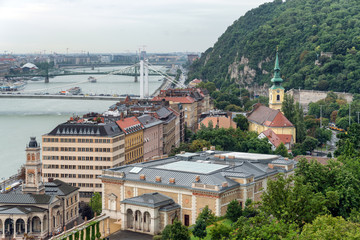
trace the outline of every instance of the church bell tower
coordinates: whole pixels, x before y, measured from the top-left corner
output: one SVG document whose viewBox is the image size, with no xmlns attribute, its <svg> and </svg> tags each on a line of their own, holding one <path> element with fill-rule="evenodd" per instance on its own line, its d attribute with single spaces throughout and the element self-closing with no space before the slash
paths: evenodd
<svg viewBox="0 0 360 240">
<path fill-rule="evenodd" d="M 281 110 L 283 99 L 284 101 L 284 88 L 280 84 L 284 81 L 283 80 L 280 76 L 280 71 L 278 54 L 278 50 L 277 49 L 276 56 L 274 72 L 274 77 L 270 80 L 273 84 L 271 88 L 269 88 L 269 107 L 273 109 L 280 110 Z"/>
<path fill-rule="evenodd" d="M 23 190 L 22 188 L 23 193 L 41 194 L 45 194 L 45 189 L 44 185 L 42 181 L 42 165 L 40 157 L 40 146 L 37 142 L 35 137 L 30 137 L 30 141 L 25 150 L 26 154 L 25 177 L 25 183 L 23 183 Z"/>
</svg>

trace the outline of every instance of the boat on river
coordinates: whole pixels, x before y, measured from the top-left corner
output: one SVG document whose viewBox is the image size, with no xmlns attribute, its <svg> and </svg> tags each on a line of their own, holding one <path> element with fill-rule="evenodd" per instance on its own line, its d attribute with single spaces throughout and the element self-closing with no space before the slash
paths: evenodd
<svg viewBox="0 0 360 240">
<path fill-rule="evenodd" d="M 18 91 L 24 89 L 27 83 L 28 82 L 24 81 L 20 80 L 22 81 L 10 82 L 5 82 L 4 80 L 0 86 L 0 91 Z"/>
<path fill-rule="evenodd" d="M 74 88 L 71 88 L 65 91 L 60 91 L 60 94 L 63 95 L 77 95 L 81 92 L 81 88 L 77 87 L 72 87 Z"/>
<path fill-rule="evenodd" d="M 96 83 L 97 81 L 97 79 L 91 76 L 88 78 L 88 81 L 91 83 Z"/>
</svg>

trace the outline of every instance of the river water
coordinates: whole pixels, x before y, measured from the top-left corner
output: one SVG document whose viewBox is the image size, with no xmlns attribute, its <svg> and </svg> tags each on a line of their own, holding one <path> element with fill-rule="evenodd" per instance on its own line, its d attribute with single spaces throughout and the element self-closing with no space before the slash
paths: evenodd
<svg viewBox="0 0 360 240">
<path fill-rule="evenodd" d="M 30 139 L 30 136 L 35 136 L 37 140 L 41 143 L 41 136 L 49 132 L 59 124 L 65 121 L 75 114 L 83 114 L 89 112 L 103 112 L 107 110 L 109 106 L 115 103 L 114 101 L 85 100 L 27 99 L 14 99 L 0 98 L 0 178 L 4 177 L 8 177 L 16 173 L 20 166 L 25 163 L 25 148 Z M 97 83 L 90 83 L 86 81 L 90 75 L 79 75 L 75 76 L 61 76 L 50 79 L 50 83 L 46 84 L 42 81 L 29 81 L 23 92 L 55 93 L 76 86 L 80 87 L 83 94 L 132 94 L 139 95 L 139 82 L 134 83 L 134 77 L 113 75 L 92 75 L 97 79 Z M 162 76 L 149 76 L 149 92 L 152 93 L 161 85 Z M 102 69 L 96 69 L 93 71 L 102 71 L 118 69 L 113 67 Z M 83 71 L 83 69 L 76 69 L 76 71 Z M 88 68 L 85 72 L 89 72 Z"/>
</svg>

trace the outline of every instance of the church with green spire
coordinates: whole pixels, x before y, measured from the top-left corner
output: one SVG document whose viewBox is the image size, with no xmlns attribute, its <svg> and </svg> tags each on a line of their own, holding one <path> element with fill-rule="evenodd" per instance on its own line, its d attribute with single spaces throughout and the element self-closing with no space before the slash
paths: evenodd
<svg viewBox="0 0 360 240">
<path fill-rule="evenodd" d="M 284 81 L 283 80 L 280 75 L 280 70 L 278 52 L 277 50 L 276 55 L 275 65 L 274 72 L 274 77 L 270 80 L 273 84 L 269 89 L 269 107 L 276 110 L 281 110 L 282 104 L 284 97 L 284 88 L 280 84 Z"/>
</svg>

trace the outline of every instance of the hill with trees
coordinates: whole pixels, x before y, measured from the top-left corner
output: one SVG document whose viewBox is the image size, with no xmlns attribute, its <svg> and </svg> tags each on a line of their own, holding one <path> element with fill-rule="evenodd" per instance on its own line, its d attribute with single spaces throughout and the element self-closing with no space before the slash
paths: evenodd
<svg viewBox="0 0 360 240">
<path fill-rule="evenodd" d="M 281 72 L 284 81 L 283 85 L 286 89 L 295 88 L 340 91 L 355 93 L 360 93 L 360 51 L 360 5 L 358 0 L 289 0 L 285 1 L 275 0 L 270 3 L 266 3 L 248 12 L 233 23 L 219 38 L 215 45 L 204 52 L 199 59 L 190 66 L 189 79 L 200 78 L 207 82 L 213 82 L 221 92 L 234 92 L 235 87 L 250 88 L 255 85 L 261 86 L 265 89 L 269 86 L 273 71 L 276 47 L 278 46 L 279 52 Z"/>
</svg>

